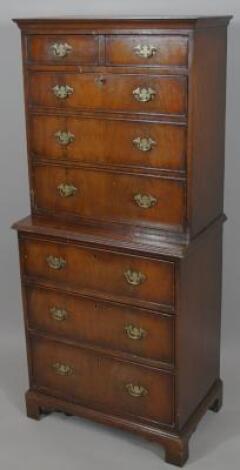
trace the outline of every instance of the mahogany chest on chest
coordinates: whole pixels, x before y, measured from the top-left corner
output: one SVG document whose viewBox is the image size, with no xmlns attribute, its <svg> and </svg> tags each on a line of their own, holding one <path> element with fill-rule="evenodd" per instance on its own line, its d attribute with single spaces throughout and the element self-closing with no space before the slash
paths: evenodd
<svg viewBox="0 0 240 470">
<path fill-rule="evenodd" d="M 43 412 L 58 410 L 135 432 L 164 446 L 168 462 L 182 466 L 188 457 L 188 441 L 200 419 L 209 408 L 217 412 L 221 408 L 220 351 L 221 270 L 222 246 L 224 153 L 227 28 L 230 17 L 202 18 L 102 19 L 15 19 L 22 32 L 22 37 L 31 215 L 14 225 L 18 231 L 30 388 L 26 395 L 27 415 L 38 420 Z"/>
</svg>

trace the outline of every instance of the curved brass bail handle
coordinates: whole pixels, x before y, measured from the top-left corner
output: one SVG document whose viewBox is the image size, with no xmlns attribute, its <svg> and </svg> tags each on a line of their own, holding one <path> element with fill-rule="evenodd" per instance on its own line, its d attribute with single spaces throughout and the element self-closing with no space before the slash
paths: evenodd
<svg viewBox="0 0 240 470">
<path fill-rule="evenodd" d="M 138 137 L 134 139 L 132 141 L 135 147 L 139 150 L 143 152 L 147 152 L 151 150 L 152 150 L 153 146 L 157 144 L 156 143 L 151 137 Z"/>
<path fill-rule="evenodd" d="M 63 58 L 67 56 L 72 50 L 72 46 L 71 46 L 67 43 L 56 42 L 51 45 L 49 49 L 52 54 L 56 57 L 59 58 Z"/>
<path fill-rule="evenodd" d="M 58 375 L 63 376 L 69 376 L 73 374 L 73 369 L 70 365 L 63 363 L 57 362 L 53 364 L 52 363 L 52 368 L 54 372 Z"/>
<path fill-rule="evenodd" d="M 154 56 L 157 50 L 158 49 L 154 46 L 150 44 L 139 44 L 133 48 L 136 54 L 137 55 L 143 58 L 150 58 Z"/>
<path fill-rule="evenodd" d="M 62 257 L 58 257 L 51 255 L 50 255 L 46 257 L 46 261 L 48 265 L 51 269 L 58 270 L 62 269 L 66 266 L 67 262 Z"/>
<path fill-rule="evenodd" d="M 144 209 L 148 209 L 154 207 L 157 203 L 157 198 L 151 195 L 152 194 L 147 194 L 135 193 L 133 197 L 135 202 L 140 208 Z"/>
<path fill-rule="evenodd" d="M 137 286 L 141 284 L 146 280 L 146 276 L 141 272 L 136 271 L 129 269 L 127 269 L 124 273 L 125 278 L 129 285 Z"/>
<path fill-rule="evenodd" d="M 125 331 L 129 339 L 134 340 L 140 340 L 144 338 L 146 336 L 147 332 L 143 328 L 139 328 L 131 324 L 130 324 L 125 327 Z"/>
<path fill-rule="evenodd" d="M 63 183 L 57 186 L 57 188 L 58 192 L 61 197 L 66 198 L 73 196 L 78 190 L 78 188 L 71 184 Z"/>
<path fill-rule="evenodd" d="M 65 321 L 68 317 L 68 312 L 64 309 L 62 309 L 56 306 L 52 306 L 49 311 L 51 316 L 53 320 L 55 320 L 59 322 Z"/>
<path fill-rule="evenodd" d="M 59 145 L 63 146 L 67 146 L 72 143 L 74 142 L 75 138 L 74 134 L 73 134 L 69 131 L 64 131 L 58 130 L 54 135 Z"/>
<path fill-rule="evenodd" d="M 62 100 L 66 99 L 73 94 L 74 90 L 71 86 L 67 85 L 55 85 L 52 89 L 53 93 L 57 98 Z"/>
<path fill-rule="evenodd" d="M 139 102 L 147 103 L 148 102 L 153 100 L 155 95 L 156 95 L 156 91 L 149 87 L 148 88 L 142 87 L 138 87 L 132 92 L 135 99 Z"/>
<path fill-rule="evenodd" d="M 130 384 L 126 384 L 126 388 L 128 393 L 130 396 L 135 398 L 144 397 L 147 395 L 148 395 L 148 390 L 143 386 L 139 384 L 128 383 Z"/>
</svg>

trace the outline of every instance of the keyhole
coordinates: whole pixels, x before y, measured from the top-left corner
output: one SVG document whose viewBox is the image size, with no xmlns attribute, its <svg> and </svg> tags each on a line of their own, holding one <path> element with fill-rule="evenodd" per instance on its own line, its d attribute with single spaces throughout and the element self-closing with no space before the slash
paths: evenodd
<svg viewBox="0 0 240 470">
<path fill-rule="evenodd" d="M 100 87 L 102 87 L 106 82 L 106 78 L 103 77 L 105 76 L 100 76 L 96 78 L 96 84 Z"/>
</svg>

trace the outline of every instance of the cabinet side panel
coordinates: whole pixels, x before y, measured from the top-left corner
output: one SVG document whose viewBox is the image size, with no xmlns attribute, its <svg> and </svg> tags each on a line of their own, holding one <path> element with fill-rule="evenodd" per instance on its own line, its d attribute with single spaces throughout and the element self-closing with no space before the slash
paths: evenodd
<svg viewBox="0 0 240 470">
<path fill-rule="evenodd" d="M 221 314 L 221 281 L 222 259 L 222 227 L 211 228 L 199 241 L 179 266 L 178 301 L 176 321 L 176 349 L 177 371 L 177 417 L 178 427 L 181 428 L 208 392 L 210 388 L 219 376 L 220 362 L 220 336 Z"/>
<path fill-rule="evenodd" d="M 192 235 L 196 234 L 223 212 L 223 188 L 224 166 L 225 134 L 226 67 L 227 37 L 227 32 L 225 28 L 213 28 L 212 30 L 198 31 L 194 33 L 192 71 L 190 81 L 189 114 L 189 144 L 188 173 L 189 177 L 188 184 L 188 216 Z"/>
</svg>

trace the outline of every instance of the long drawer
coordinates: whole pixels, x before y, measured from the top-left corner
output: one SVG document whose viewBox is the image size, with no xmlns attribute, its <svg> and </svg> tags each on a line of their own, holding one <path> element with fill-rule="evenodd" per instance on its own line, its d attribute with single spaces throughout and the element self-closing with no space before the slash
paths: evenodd
<svg viewBox="0 0 240 470">
<path fill-rule="evenodd" d="M 33 173 L 35 202 L 35 208 L 51 213 L 64 214 L 75 217 L 89 218 L 99 220 L 125 222 L 133 224 L 164 225 L 170 226 L 174 229 L 179 229 L 183 226 L 185 214 L 185 187 L 184 182 L 165 178 L 158 178 L 128 174 L 50 166 L 36 166 Z"/>
<path fill-rule="evenodd" d="M 61 292 L 34 287 L 26 287 L 28 323 L 29 327 L 37 331 L 103 347 L 132 354 L 147 359 L 152 359 L 170 364 L 174 364 L 174 320 L 172 316 L 139 309 L 129 306 L 121 306 L 117 304 L 93 300 L 78 296 L 68 295 Z"/>
<path fill-rule="evenodd" d="M 100 250 L 84 248 L 77 245 L 53 241 L 47 241 L 24 238 L 21 245 L 21 250 L 23 261 L 23 273 L 37 279 L 56 283 L 62 288 L 69 288 L 83 291 L 88 294 L 95 293 L 99 295 L 117 296 L 120 300 L 136 304 L 142 301 L 173 306 L 174 302 L 174 264 L 163 260 L 159 261 L 147 258 L 114 253 Z"/>
<path fill-rule="evenodd" d="M 49 341 L 34 337 L 32 343 L 33 387 L 58 397 L 73 401 L 89 407 L 127 416 L 132 415 L 138 418 L 165 424 L 172 425 L 174 420 L 173 394 L 174 380 L 172 375 L 141 366 L 119 361 L 104 355 L 96 354 L 91 351 L 66 345 L 62 343 Z"/>
<path fill-rule="evenodd" d="M 182 76 L 174 76 L 130 74 L 124 74 L 68 73 L 32 72 L 29 77 L 29 101 L 31 105 L 51 108 L 94 109 L 106 111 L 116 111 L 144 113 L 152 113 L 172 115 L 185 115 L 187 104 L 187 90 L 186 77 Z"/>
<path fill-rule="evenodd" d="M 44 159 L 74 161 L 89 164 L 102 164 L 123 165 L 131 167 L 144 167 L 183 171 L 185 167 L 186 147 L 186 128 L 181 125 L 175 125 L 138 121 L 130 121 L 90 118 L 86 118 L 74 116 L 60 116 L 32 115 L 30 121 L 30 151 L 39 159 Z"/>
</svg>

